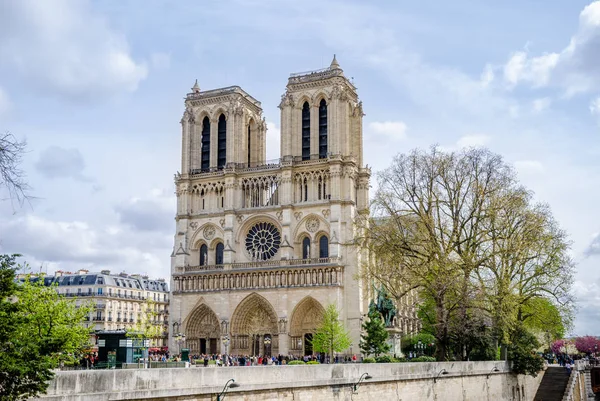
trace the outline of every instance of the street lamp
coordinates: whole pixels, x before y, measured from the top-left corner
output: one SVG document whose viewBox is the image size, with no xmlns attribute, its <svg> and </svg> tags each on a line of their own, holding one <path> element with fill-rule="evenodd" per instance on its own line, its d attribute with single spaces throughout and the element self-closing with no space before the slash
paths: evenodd
<svg viewBox="0 0 600 401">
<path fill-rule="evenodd" d="M 371 377 L 368 373 L 363 373 L 365 374 L 362 374 L 358 381 L 358 382 L 353 385 L 353 393 L 356 393 L 362 381 L 372 379 L 372 375 Z"/>
<path fill-rule="evenodd" d="M 489 377 L 492 373 L 500 372 L 499 371 L 499 369 L 498 368 L 494 366 L 494 367 L 486 376 L 488 379 Z"/>
<path fill-rule="evenodd" d="M 181 353 L 181 344 L 183 344 L 184 343 L 186 339 L 185 334 L 178 332 L 180 333 L 175 334 L 174 339 L 178 345 L 178 353 Z"/>
<path fill-rule="evenodd" d="M 418 352 L 418 356 L 421 356 L 422 354 L 423 348 L 423 344 L 421 340 L 418 340 L 417 346 Z"/>
<path fill-rule="evenodd" d="M 221 401 L 224 400 L 226 392 L 227 392 L 229 388 L 235 388 L 239 387 L 239 384 L 235 383 L 235 381 L 234 379 L 230 379 L 225 385 L 222 391 L 217 396 L 217 401 Z"/>
<path fill-rule="evenodd" d="M 445 369 L 442 369 L 437 375 L 434 379 L 434 383 L 436 383 L 437 379 L 442 375 L 447 375 L 448 373 L 449 372 Z"/>
</svg>

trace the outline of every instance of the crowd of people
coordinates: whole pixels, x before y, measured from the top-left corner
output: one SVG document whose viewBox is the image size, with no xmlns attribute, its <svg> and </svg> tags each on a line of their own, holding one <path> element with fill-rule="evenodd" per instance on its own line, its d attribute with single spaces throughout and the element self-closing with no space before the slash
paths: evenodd
<svg viewBox="0 0 600 401">
<path fill-rule="evenodd" d="M 207 366 L 214 363 L 217 366 L 255 366 L 284 365 L 288 364 L 292 361 L 302 361 L 306 363 L 313 361 L 321 363 L 330 363 L 330 359 L 329 355 L 324 354 L 306 355 L 302 357 L 291 355 L 264 356 L 260 355 L 256 356 L 242 355 L 210 354 L 203 354 L 199 355 L 194 355 L 190 356 L 190 362 L 198 366 Z M 348 363 L 357 361 L 356 355 L 351 356 L 335 356 L 333 363 Z"/>
</svg>

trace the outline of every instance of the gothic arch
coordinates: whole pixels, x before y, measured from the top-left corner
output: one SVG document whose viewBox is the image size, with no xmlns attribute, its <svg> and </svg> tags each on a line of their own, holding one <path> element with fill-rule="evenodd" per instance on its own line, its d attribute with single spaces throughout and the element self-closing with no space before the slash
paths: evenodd
<svg viewBox="0 0 600 401">
<path fill-rule="evenodd" d="M 210 112 L 208 109 L 204 108 L 195 113 L 194 118 L 195 116 L 195 121 L 199 123 L 201 129 L 202 122 L 205 117 L 208 117 L 210 121 L 211 117 Z"/>
<path fill-rule="evenodd" d="M 309 106 L 311 106 L 312 108 L 313 102 L 312 97 L 305 93 L 304 93 L 296 100 L 295 107 L 295 108 L 301 111 L 305 102 L 308 102 Z"/>
<path fill-rule="evenodd" d="M 305 235 L 306 236 L 310 237 L 312 242 L 316 238 L 315 233 L 310 233 L 307 229 L 306 224 L 308 220 L 312 218 L 316 218 L 319 222 L 318 235 L 328 235 L 329 227 L 329 223 L 321 216 L 315 213 L 311 213 L 303 218 L 296 226 L 294 229 L 292 238 L 294 239 L 294 244 L 300 244 Z"/>
<path fill-rule="evenodd" d="M 242 300 L 236 308 L 232 316 L 231 323 L 231 333 L 233 336 L 238 335 L 249 335 L 267 333 L 275 334 L 278 332 L 277 321 L 278 321 L 276 312 L 268 300 L 256 293 L 252 293 Z"/>
<path fill-rule="evenodd" d="M 313 333 L 320 324 L 324 316 L 325 310 L 321 304 L 311 296 L 307 296 L 301 300 L 293 310 L 290 328 L 290 336 L 302 336 L 307 333 Z"/>
<path fill-rule="evenodd" d="M 317 108 L 320 104 L 321 100 L 325 100 L 325 101 L 329 107 L 331 99 L 330 97 L 327 93 L 323 91 L 318 91 L 313 97 L 314 100 L 311 105 Z"/>
<path fill-rule="evenodd" d="M 218 123 L 218 120 L 221 114 L 223 114 L 225 118 L 226 122 L 228 119 L 228 111 L 225 107 L 221 106 L 220 106 L 213 110 L 211 118 L 211 123 Z"/>
<path fill-rule="evenodd" d="M 220 338 L 220 326 L 218 318 L 214 311 L 204 303 L 197 306 L 188 316 L 184 322 L 184 332 L 186 336 L 186 340 L 193 340 L 203 338 Z"/>
<path fill-rule="evenodd" d="M 192 236 L 189 243 L 191 244 L 190 249 L 193 250 L 198 250 L 201 244 L 205 243 L 210 248 L 214 247 L 214 242 L 213 238 L 223 238 L 224 236 L 223 230 L 215 224 L 209 222 L 209 223 L 204 224 L 197 229 Z M 214 228 L 214 233 L 211 238 L 205 240 L 204 233 L 205 229 L 209 227 Z"/>
</svg>

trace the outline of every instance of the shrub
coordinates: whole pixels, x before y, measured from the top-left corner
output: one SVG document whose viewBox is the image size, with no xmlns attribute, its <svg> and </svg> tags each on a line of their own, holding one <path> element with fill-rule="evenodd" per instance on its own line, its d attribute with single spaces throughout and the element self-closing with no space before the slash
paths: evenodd
<svg viewBox="0 0 600 401">
<path fill-rule="evenodd" d="M 211 359 L 211 360 L 208 361 L 208 365 L 216 365 L 216 361 Z"/>
<path fill-rule="evenodd" d="M 312 360 L 310 361 L 309 361 L 305 364 L 310 365 L 316 365 L 320 364 L 320 362 Z"/>
<path fill-rule="evenodd" d="M 436 362 L 436 360 L 434 357 L 426 356 L 419 356 L 421 357 L 414 358 L 409 361 L 411 362 Z"/>
<path fill-rule="evenodd" d="M 393 362 L 394 358 L 392 356 L 386 355 L 382 355 L 375 358 L 375 359 L 377 363 L 389 363 Z"/>
<path fill-rule="evenodd" d="M 362 363 L 376 363 L 376 362 L 375 358 L 367 357 L 362 360 Z"/>
<path fill-rule="evenodd" d="M 287 366 L 288 365 L 305 365 L 306 363 L 304 361 L 300 360 L 295 360 L 288 362 Z"/>
</svg>

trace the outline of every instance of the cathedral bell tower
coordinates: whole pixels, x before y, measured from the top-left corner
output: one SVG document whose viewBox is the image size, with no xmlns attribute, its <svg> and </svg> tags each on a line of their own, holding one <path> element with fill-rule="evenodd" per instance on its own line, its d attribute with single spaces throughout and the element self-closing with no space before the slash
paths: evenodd
<svg viewBox="0 0 600 401">
<path fill-rule="evenodd" d="M 354 86 L 344 75 L 335 57 L 330 66 L 324 69 L 290 75 L 281 102 L 281 155 L 278 161 L 266 162 L 266 126 L 260 103 L 238 86 L 202 91 L 196 83 L 186 98 L 182 127 L 182 170 L 175 178 L 177 198 L 176 231 L 172 259 L 171 335 L 185 334 L 187 348 L 193 353 L 228 353 L 242 355 L 305 355 L 313 353 L 311 340 L 328 304 L 337 304 L 341 318 L 350 332 L 356 353 L 360 339 L 360 321 L 367 308 L 361 281 L 356 279 L 364 256 L 354 242 L 356 216 L 367 211 L 370 169 L 363 167 L 362 142 L 362 106 Z M 170 346 L 175 346 L 172 336 Z"/>
</svg>

